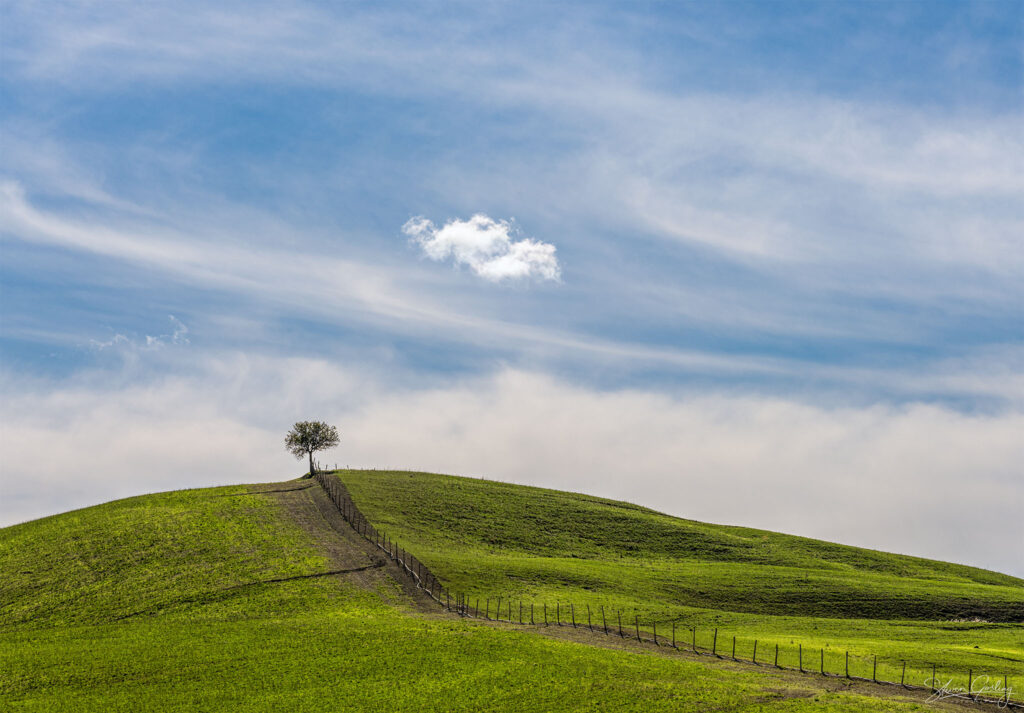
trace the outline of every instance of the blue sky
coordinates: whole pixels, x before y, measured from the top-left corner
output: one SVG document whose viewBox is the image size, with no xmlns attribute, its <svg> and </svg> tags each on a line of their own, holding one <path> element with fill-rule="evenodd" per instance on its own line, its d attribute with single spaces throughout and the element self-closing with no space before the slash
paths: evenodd
<svg viewBox="0 0 1024 713">
<path fill-rule="evenodd" d="M 623 497 L 698 519 L 754 525 L 1024 573 L 1012 523 L 1024 506 L 1024 276 L 1022 11 L 1020 3 L 663 3 L 169 4 L 15 3 L 3 4 L 0 122 L 0 340 L 4 415 L 2 522 L 8 523 L 117 496 L 154 489 L 288 477 L 297 469 L 278 442 L 291 421 L 319 416 L 340 423 L 344 443 L 330 461 L 452 471 Z M 41 479 L 66 495 L 44 498 L 25 484 Z"/>
</svg>

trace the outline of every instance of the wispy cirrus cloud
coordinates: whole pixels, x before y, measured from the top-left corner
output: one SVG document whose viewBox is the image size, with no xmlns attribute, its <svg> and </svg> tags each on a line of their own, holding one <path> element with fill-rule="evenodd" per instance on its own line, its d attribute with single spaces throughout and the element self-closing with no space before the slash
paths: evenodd
<svg viewBox="0 0 1024 713">
<path fill-rule="evenodd" d="M 467 267 L 478 276 L 490 282 L 498 282 L 510 279 L 534 278 L 553 281 L 560 280 L 561 270 L 554 245 L 529 238 L 515 238 L 515 228 L 510 221 L 493 219 L 479 212 L 467 220 L 451 219 L 439 229 L 429 220 L 421 216 L 412 218 L 403 225 L 402 231 L 421 247 L 426 256 L 435 261 L 452 260 L 455 265 Z"/>
<path fill-rule="evenodd" d="M 442 299 L 436 292 L 437 284 L 419 271 L 377 265 L 323 253 L 298 254 L 281 249 L 246 250 L 235 244 L 234 235 L 198 236 L 160 222 L 123 225 L 116 221 L 74 219 L 34 206 L 17 181 L 0 182 L 0 233 L 10 240 L 69 250 L 76 254 L 93 255 L 142 271 L 150 280 L 168 280 L 174 285 L 220 290 L 278 311 L 323 323 L 340 323 L 359 330 L 371 325 L 403 338 L 438 340 L 445 344 L 486 349 L 512 358 L 561 365 L 614 366 L 627 370 L 668 369 L 677 374 L 753 379 L 769 392 L 813 378 L 818 388 L 879 395 L 900 400 L 932 396 L 978 399 L 999 404 L 1024 404 L 1020 350 L 1013 347 L 959 358 L 906 368 L 843 364 L 754 353 L 748 354 L 616 338 L 539 319 L 525 319 L 517 311 L 477 305 Z M 630 291 L 633 299 L 651 290 L 650 298 L 640 303 L 656 311 L 656 302 L 666 296 L 663 288 L 638 286 Z M 115 347 L 132 352 L 133 340 L 119 331 L 112 339 L 96 340 L 92 348 Z M 187 340 L 187 333 L 176 327 L 173 333 L 146 338 L 153 344 Z M 673 296 L 684 302 L 702 298 L 692 289 Z M 499 226 L 496 238 L 500 245 L 509 233 Z M 793 334 L 792 323 L 772 327 Z M 707 320 L 718 321 L 723 315 L 708 313 Z M 739 318 L 736 308 L 730 308 L 729 319 Z M 745 318 L 752 324 L 758 320 L 755 313 Z"/>
<path fill-rule="evenodd" d="M 180 346 L 190 344 L 189 329 L 184 323 L 173 315 L 168 315 L 172 328 L 171 334 L 165 333 L 157 335 L 145 335 L 145 348 L 156 349 L 171 345 L 176 345 Z"/>
</svg>

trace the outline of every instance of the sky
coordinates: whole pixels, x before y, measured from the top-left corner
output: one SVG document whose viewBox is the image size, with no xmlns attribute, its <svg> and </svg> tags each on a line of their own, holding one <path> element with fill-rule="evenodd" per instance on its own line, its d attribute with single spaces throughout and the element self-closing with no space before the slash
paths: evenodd
<svg viewBox="0 0 1024 713">
<path fill-rule="evenodd" d="M 0 21 L 0 527 L 121 497 L 161 490 L 289 479 L 305 471 L 283 448 L 284 433 L 297 420 L 325 420 L 338 426 L 342 445 L 319 456 L 325 465 L 428 470 L 578 491 L 640 503 L 681 517 L 761 528 L 1024 574 L 1024 4 L 991 2 L 755 3 L 260 3 L 2 2 Z"/>
</svg>

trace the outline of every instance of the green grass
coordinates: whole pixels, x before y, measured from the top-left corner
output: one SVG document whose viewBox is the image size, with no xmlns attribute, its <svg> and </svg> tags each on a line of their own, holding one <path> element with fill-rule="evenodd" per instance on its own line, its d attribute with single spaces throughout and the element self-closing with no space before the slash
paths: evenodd
<svg viewBox="0 0 1024 713">
<path fill-rule="evenodd" d="M 182 620 L 145 619 L 131 623 L 17 632 L 6 635 L 0 665 L 7 674 L 0 685 L 0 700 L 12 711 L 339 711 L 708 711 L 791 711 L 822 710 L 866 712 L 927 710 L 920 705 L 857 695 L 816 691 L 812 683 L 803 688 L 759 673 L 739 672 L 664 657 L 601 649 L 459 622 L 442 622 L 411 616 L 357 597 L 323 612 L 226 620 L 210 619 L 195 627 Z"/>
<path fill-rule="evenodd" d="M 125 499 L 2 529 L 0 556 L 4 575 L 0 583 L 0 624 L 6 628 L 23 624 L 64 626 L 115 621 L 141 615 L 165 615 L 180 611 L 231 611 L 240 599 L 266 610 L 282 611 L 308 607 L 310 603 L 281 587 L 259 587 L 240 592 L 236 587 L 268 579 L 316 573 L 328 569 L 325 558 L 311 550 L 302 532 L 283 519 L 266 497 L 247 493 L 245 485 L 157 494 Z"/>
<path fill-rule="evenodd" d="M 797 681 L 769 672 L 735 670 L 673 656 L 606 649 L 414 611 L 394 584 L 377 590 L 360 589 L 338 577 L 270 582 L 266 580 L 323 572 L 329 566 L 310 538 L 270 496 L 248 494 L 243 486 L 160 494 L 118 501 L 0 530 L 0 710 L 23 711 L 589 711 L 780 711 L 831 710 L 855 713 L 925 710 L 919 703 L 824 691 L 816 681 Z"/>
<path fill-rule="evenodd" d="M 459 477 L 420 473 L 346 470 L 338 474 L 370 521 L 416 555 L 447 586 L 482 602 L 513 599 L 553 606 L 573 602 L 582 619 L 585 605 L 609 614 L 620 609 L 630 624 L 634 616 L 657 621 L 663 636 L 675 620 L 680 639 L 692 640 L 687 627 L 697 627 L 698 645 L 711 647 L 714 629 L 719 628 L 720 649 L 731 653 L 732 636 L 738 636 L 738 655 L 749 658 L 757 638 L 761 661 L 780 644 L 780 663 L 797 666 L 798 646 L 804 646 L 808 668 L 818 669 L 823 648 L 828 670 L 844 671 L 845 651 L 850 651 L 852 674 L 871 677 L 874 656 L 879 657 L 879 679 L 900 680 L 902 661 L 907 660 L 907 682 L 920 684 L 930 677 L 933 662 L 942 677 L 966 684 L 967 672 L 1009 677 L 1024 688 L 1024 580 L 962 565 L 891 554 L 754 529 L 707 524 L 671 517 L 635 505 L 582 495 Z"/>
</svg>

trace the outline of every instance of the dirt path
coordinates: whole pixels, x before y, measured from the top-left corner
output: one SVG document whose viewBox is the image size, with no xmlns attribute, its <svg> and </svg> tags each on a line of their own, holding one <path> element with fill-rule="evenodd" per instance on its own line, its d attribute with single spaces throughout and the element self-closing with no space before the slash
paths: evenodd
<svg viewBox="0 0 1024 713">
<path fill-rule="evenodd" d="M 251 492 L 262 494 L 279 505 L 292 521 L 308 533 L 315 546 L 329 560 L 329 568 L 348 583 L 386 595 L 390 592 L 397 592 L 401 601 L 419 610 L 439 613 L 438 605 L 424 592 L 416 588 L 395 563 L 354 531 L 318 484 L 312 480 L 297 480 L 248 486 Z"/>
</svg>

